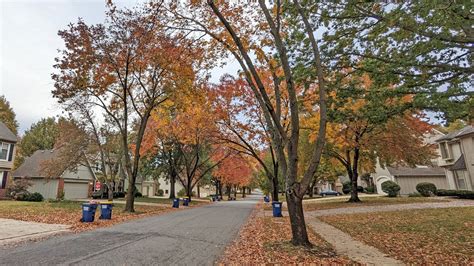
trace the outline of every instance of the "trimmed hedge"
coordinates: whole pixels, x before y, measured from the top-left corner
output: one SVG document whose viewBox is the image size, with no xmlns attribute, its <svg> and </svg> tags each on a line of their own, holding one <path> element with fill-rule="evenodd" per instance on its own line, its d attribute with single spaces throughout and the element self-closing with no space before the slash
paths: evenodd
<svg viewBox="0 0 474 266">
<path fill-rule="evenodd" d="M 27 197 L 27 199 L 25 200 L 35 202 L 39 202 L 43 201 L 44 198 L 43 198 L 42 194 L 38 193 L 39 192 L 35 192 L 31 194 Z"/>
<path fill-rule="evenodd" d="M 388 181 L 383 182 L 381 186 L 382 186 L 382 191 L 383 191 L 388 194 L 389 197 L 396 197 L 398 194 L 400 190 L 400 186 L 396 183 L 392 181 L 388 180 Z"/>
<path fill-rule="evenodd" d="M 474 191 L 462 190 L 454 190 L 438 189 L 436 195 L 439 196 L 450 196 L 457 197 L 463 199 L 474 199 Z"/>
<path fill-rule="evenodd" d="M 428 197 L 436 194 L 437 189 L 435 185 L 432 183 L 427 182 L 423 182 L 416 185 L 416 190 L 422 195 L 426 197 Z"/>
</svg>

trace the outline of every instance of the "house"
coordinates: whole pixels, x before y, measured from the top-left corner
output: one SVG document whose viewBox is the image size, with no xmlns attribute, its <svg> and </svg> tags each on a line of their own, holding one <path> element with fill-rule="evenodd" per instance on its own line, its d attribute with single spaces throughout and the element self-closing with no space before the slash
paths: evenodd
<svg viewBox="0 0 474 266">
<path fill-rule="evenodd" d="M 5 197 L 7 183 L 12 167 L 13 169 L 13 165 L 15 154 L 15 149 L 16 151 L 15 145 L 17 142 L 17 138 L 15 135 L 4 123 L 0 122 L 0 182 L 0 198 Z"/>
<path fill-rule="evenodd" d="M 163 197 L 169 197 L 170 193 L 171 183 L 169 179 L 163 176 L 161 176 L 157 179 L 158 184 L 156 192 L 160 189 L 163 190 Z M 212 194 L 215 194 L 215 187 L 210 185 L 206 185 L 202 187 L 195 186 L 193 189 L 194 195 L 202 197 L 206 197 Z M 178 179 L 175 183 L 175 196 L 178 196 L 178 192 L 182 190 L 184 190 L 184 186 L 182 184 Z"/>
<path fill-rule="evenodd" d="M 13 179 L 25 178 L 29 179 L 33 185 L 27 190 L 33 193 L 34 192 L 38 192 L 42 194 L 44 198 L 54 199 L 60 197 L 64 192 L 64 199 L 82 199 L 88 197 L 93 188 L 94 174 L 90 167 L 79 165 L 73 170 L 75 171 L 65 170 L 59 177 L 45 177 L 41 172 L 43 163 L 56 158 L 59 154 L 59 150 L 38 150 L 29 157 L 25 159 L 24 163 L 12 173 Z"/>
<path fill-rule="evenodd" d="M 437 140 L 441 154 L 440 166 L 444 168 L 450 189 L 465 190 L 474 190 L 474 126 L 470 125 L 460 130 L 448 134 L 438 139 Z"/>
<path fill-rule="evenodd" d="M 450 187 L 448 183 L 444 169 L 439 166 L 441 158 L 441 152 L 437 150 L 437 156 L 431 161 L 431 165 L 416 165 L 415 167 L 399 166 L 382 166 L 377 159 L 377 162 L 375 172 L 371 174 L 373 180 L 378 194 L 385 195 L 381 187 L 382 183 L 389 180 L 396 182 L 400 187 L 400 194 L 405 195 L 416 192 L 416 185 L 423 182 L 427 182 L 435 184 L 438 189 L 447 189 Z M 445 136 L 443 133 L 435 129 L 433 129 L 430 134 L 424 135 L 424 142 L 427 144 L 435 144 L 436 140 Z"/>
</svg>

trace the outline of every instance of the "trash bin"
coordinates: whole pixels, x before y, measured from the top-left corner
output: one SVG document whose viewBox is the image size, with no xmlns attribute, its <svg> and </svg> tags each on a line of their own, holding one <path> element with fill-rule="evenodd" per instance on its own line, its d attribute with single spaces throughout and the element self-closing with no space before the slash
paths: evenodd
<svg viewBox="0 0 474 266">
<path fill-rule="evenodd" d="M 264 202 L 268 203 L 270 201 L 268 196 L 264 196 Z"/>
<path fill-rule="evenodd" d="M 183 201 L 183 206 L 189 206 L 189 198 L 184 198 Z"/>
<path fill-rule="evenodd" d="M 179 208 L 179 200 L 180 199 L 177 198 L 173 199 L 173 203 L 172 207 L 175 208 Z"/>
<path fill-rule="evenodd" d="M 99 219 L 111 219 L 112 213 L 112 206 L 114 206 L 110 203 L 101 203 L 100 206 L 101 211 L 101 215 L 100 215 Z"/>
<path fill-rule="evenodd" d="M 272 201 L 273 217 L 282 217 L 282 213 L 281 210 L 282 206 L 282 202 L 280 202 L 274 201 L 273 203 Z"/>
<path fill-rule="evenodd" d="M 93 222 L 95 217 L 95 212 L 98 204 L 84 203 L 82 205 L 82 217 L 81 222 Z"/>
<path fill-rule="evenodd" d="M 216 196 L 214 194 L 212 197 L 212 201 L 215 202 L 216 200 Z"/>
</svg>

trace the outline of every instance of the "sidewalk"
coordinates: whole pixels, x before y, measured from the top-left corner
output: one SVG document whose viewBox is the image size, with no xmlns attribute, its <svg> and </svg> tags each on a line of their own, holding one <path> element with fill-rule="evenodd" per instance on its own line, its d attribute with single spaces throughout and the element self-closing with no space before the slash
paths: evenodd
<svg viewBox="0 0 474 266">
<path fill-rule="evenodd" d="M 0 246 L 17 243 L 25 240 L 29 240 L 63 232 L 68 232 L 70 226 L 66 225 L 56 224 L 48 224 L 22 221 L 10 219 L 6 219 L 0 218 Z"/>
</svg>

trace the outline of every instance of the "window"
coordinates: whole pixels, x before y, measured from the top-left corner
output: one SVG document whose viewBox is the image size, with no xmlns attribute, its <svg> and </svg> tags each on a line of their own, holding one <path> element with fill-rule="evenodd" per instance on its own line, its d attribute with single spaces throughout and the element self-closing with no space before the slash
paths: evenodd
<svg viewBox="0 0 474 266">
<path fill-rule="evenodd" d="M 0 160 L 6 160 L 8 159 L 9 147 L 10 145 L 6 143 L 1 143 L 0 150 Z"/>
<path fill-rule="evenodd" d="M 448 149 L 450 148 L 447 142 L 443 142 L 439 144 L 440 149 L 441 153 L 441 157 L 444 159 L 452 159 L 450 150 Z"/>
<path fill-rule="evenodd" d="M 465 176 L 464 171 L 455 171 L 455 175 L 457 186 L 459 190 L 466 190 L 467 188 L 466 180 Z"/>
<path fill-rule="evenodd" d="M 165 194 L 168 194 L 168 190 L 165 190 Z"/>
</svg>

